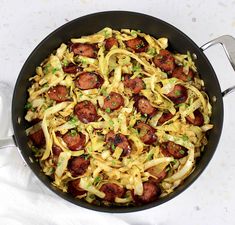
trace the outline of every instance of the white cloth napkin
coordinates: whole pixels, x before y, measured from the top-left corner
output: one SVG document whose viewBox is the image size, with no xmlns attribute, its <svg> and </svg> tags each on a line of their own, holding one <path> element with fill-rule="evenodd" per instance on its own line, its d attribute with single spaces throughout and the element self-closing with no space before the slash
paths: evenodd
<svg viewBox="0 0 235 225">
<path fill-rule="evenodd" d="M 112 224 L 117 225 L 127 225 L 127 223 L 110 214 L 98 212 L 96 212 L 82 208 L 65 201 L 46 188 L 36 177 L 31 171 L 28 166 L 24 165 L 23 161 L 18 153 L 16 148 L 9 148 L 5 149 L 0 149 L 0 156 L 0 224 L 3 225 L 73 225 L 108 225 Z"/>
</svg>

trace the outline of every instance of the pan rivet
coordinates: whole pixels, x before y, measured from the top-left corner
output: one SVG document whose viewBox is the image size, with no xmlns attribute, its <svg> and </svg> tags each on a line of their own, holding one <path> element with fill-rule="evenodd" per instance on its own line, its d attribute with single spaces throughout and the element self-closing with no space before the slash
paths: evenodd
<svg viewBox="0 0 235 225">
<path fill-rule="evenodd" d="M 194 60 L 197 60 L 197 55 L 194 53 L 193 52 L 192 57 Z"/>
<path fill-rule="evenodd" d="M 216 96 L 213 96 L 212 98 L 212 102 L 216 102 L 217 99 Z"/>
</svg>

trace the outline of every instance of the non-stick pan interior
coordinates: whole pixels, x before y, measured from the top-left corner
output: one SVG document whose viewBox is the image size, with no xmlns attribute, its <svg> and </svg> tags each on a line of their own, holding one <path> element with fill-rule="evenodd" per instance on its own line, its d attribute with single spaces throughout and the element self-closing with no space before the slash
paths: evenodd
<svg viewBox="0 0 235 225">
<path fill-rule="evenodd" d="M 16 141 L 22 155 L 29 166 L 38 178 L 48 187 L 53 191 L 65 199 L 73 203 L 83 207 L 99 211 L 113 212 L 129 212 L 141 210 L 153 207 L 163 203 L 171 199 L 179 194 L 184 190 L 197 178 L 207 165 L 215 152 L 221 133 L 223 121 L 223 105 L 220 86 L 214 71 L 206 57 L 199 47 L 188 37 L 183 33 L 168 23 L 147 15 L 132 12 L 118 11 L 111 11 L 93 14 L 76 19 L 62 26 L 52 33 L 41 42 L 31 54 L 25 63 L 20 73 L 16 83 L 12 104 L 12 119 Z M 205 83 L 206 90 L 210 99 L 216 99 L 212 104 L 213 110 L 212 121 L 214 128 L 208 134 L 208 143 L 202 157 L 198 162 L 195 171 L 186 179 L 184 183 L 168 196 L 143 206 L 127 207 L 115 207 L 95 206 L 74 198 L 67 194 L 62 192 L 51 185 L 49 178 L 41 172 L 40 165 L 36 162 L 32 152 L 29 148 L 27 144 L 28 139 L 24 130 L 30 125 L 24 120 L 25 111 L 24 106 L 27 100 L 27 89 L 30 85 L 28 78 L 35 74 L 35 68 L 54 50 L 59 47 L 62 42 L 67 43 L 71 38 L 91 34 L 100 30 L 105 27 L 110 27 L 119 30 L 123 28 L 138 29 L 157 38 L 166 36 L 169 40 L 171 50 L 181 53 L 185 53 L 188 51 L 197 55 L 195 62 L 199 72 Z M 33 159 L 33 162 L 29 159 Z"/>
</svg>

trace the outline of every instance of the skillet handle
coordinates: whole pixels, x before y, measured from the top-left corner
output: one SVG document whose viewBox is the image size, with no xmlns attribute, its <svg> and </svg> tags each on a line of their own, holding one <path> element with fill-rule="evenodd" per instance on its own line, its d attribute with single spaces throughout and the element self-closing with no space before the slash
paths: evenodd
<svg viewBox="0 0 235 225">
<path fill-rule="evenodd" d="M 9 136 L 11 137 L 4 138 L 0 138 L 0 150 L 1 148 L 12 147 L 16 147 L 17 146 L 15 140 L 14 141 L 14 136 Z"/>
<path fill-rule="evenodd" d="M 222 45 L 227 56 L 235 72 L 235 38 L 229 35 L 224 35 L 210 41 L 202 46 L 201 47 L 201 48 L 203 51 L 212 46 L 216 44 L 220 44 Z M 235 86 L 233 86 L 223 91 L 222 94 L 223 97 L 235 91 Z"/>
</svg>

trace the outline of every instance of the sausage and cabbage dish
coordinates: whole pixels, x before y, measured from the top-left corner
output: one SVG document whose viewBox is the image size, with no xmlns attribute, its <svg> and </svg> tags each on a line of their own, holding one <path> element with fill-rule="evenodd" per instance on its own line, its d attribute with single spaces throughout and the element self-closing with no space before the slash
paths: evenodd
<svg viewBox="0 0 235 225">
<path fill-rule="evenodd" d="M 119 31 L 105 28 L 94 34 L 71 39 L 69 43 L 63 44 L 41 63 L 36 69 L 35 75 L 30 78 L 31 85 L 28 90 L 29 96 L 25 106 L 26 112 L 25 118 L 31 125 L 26 131 L 29 138 L 29 145 L 45 174 L 50 177 L 52 184 L 64 192 L 68 192 L 75 197 L 96 205 L 135 205 L 146 204 L 168 195 L 190 175 L 196 166 L 196 159 L 201 156 L 202 151 L 207 143 L 206 132 L 214 126 L 210 122 L 212 108 L 207 95 L 204 90 L 204 82 L 200 78 L 190 52 L 182 54 L 168 50 L 168 39 L 163 37 L 157 39 L 138 30 L 123 29 Z"/>
</svg>

